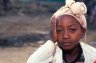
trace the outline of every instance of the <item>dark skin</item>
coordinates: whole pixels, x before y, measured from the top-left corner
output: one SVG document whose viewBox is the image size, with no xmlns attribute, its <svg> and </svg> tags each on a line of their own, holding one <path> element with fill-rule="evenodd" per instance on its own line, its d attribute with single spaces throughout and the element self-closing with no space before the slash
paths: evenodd
<svg viewBox="0 0 96 63">
<path fill-rule="evenodd" d="M 53 35 L 55 36 L 52 36 L 56 38 L 51 40 L 55 42 L 57 41 L 59 47 L 63 50 L 63 54 L 65 55 L 65 58 L 67 61 L 69 63 L 74 60 L 77 56 L 79 52 L 78 53 L 79 50 L 78 45 L 81 38 L 85 35 L 86 29 L 82 28 L 80 24 L 77 20 L 77 19 L 72 16 L 68 15 L 64 15 L 64 16 L 59 17 L 57 21 L 56 20 L 57 24 L 54 25 L 57 27 L 53 27 L 55 33 Z"/>
</svg>

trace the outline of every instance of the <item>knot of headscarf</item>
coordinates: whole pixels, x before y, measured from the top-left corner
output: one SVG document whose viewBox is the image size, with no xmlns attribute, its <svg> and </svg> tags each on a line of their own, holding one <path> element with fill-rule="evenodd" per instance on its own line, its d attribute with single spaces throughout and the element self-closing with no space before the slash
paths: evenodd
<svg viewBox="0 0 96 63">
<path fill-rule="evenodd" d="M 73 0 L 66 0 L 66 2 L 65 6 L 62 6 L 58 11 L 54 13 L 51 19 L 53 19 L 55 16 L 55 19 L 59 17 L 59 16 L 66 15 L 64 14 L 70 15 L 74 17 L 78 20 L 82 27 L 86 29 L 87 27 L 86 19 L 85 15 L 87 11 L 86 5 L 82 2 L 76 2 Z"/>
</svg>

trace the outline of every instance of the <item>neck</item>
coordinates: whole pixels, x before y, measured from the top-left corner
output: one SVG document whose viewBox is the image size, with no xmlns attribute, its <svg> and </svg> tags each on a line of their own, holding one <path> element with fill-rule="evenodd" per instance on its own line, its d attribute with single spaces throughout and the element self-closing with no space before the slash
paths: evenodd
<svg viewBox="0 0 96 63">
<path fill-rule="evenodd" d="M 63 53 L 66 55 L 71 55 L 77 53 L 79 48 L 78 45 L 73 48 L 69 50 L 63 50 Z"/>
<path fill-rule="evenodd" d="M 77 46 L 70 50 L 63 50 L 63 57 L 65 61 L 69 63 L 75 60 L 77 57 L 79 53 L 79 48 L 80 50 L 79 46 L 81 45 L 77 45 Z"/>
</svg>

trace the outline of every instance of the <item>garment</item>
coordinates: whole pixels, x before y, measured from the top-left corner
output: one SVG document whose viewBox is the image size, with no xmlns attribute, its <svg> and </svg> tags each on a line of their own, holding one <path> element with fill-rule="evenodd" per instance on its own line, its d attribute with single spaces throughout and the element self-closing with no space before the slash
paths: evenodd
<svg viewBox="0 0 96 63">
<path fill-rule="evenodd" d="M 28 63 L 63 63 L 62 55 L 62 51 L 58 46 L 56 41 L 55 45 L 51 40 L 48 40 L 48 41 L 33 53 L 29 58 L 27 62 Z M 92 62 L 96 61 L 96 49 L 87 44 L 83 43 L 85 42 L 80 42 L 81 48 L 82 48 L 85 59 L 84 63 L 94 63 Z"/>
<path fill-rule="evenodd" d="M 69 63 L 79 63 L 77 62 L 81 63 L 79 62 L 84 62 L 85 58 L 84 57 L 83 51 L 81 47 L 80 43 L 78 43 L 78 48 L 79 48 L 77 57 L 72 61 Z M 62 53 L 64 61 L 63 59 L 63 63 L 68 63 L 68 61 L 66 60 L 64 51 L 62 50 L 63 53 Z"/>
<path fill-rule="evenodd" d="M 60 8 L 60 9 L 55 12 L 51 18 L 51 23 L 52 21 L 56 21 L 56 18 L 57 20 L 60 16 L 64 15 L 68 15 L 72 16 L 77 19 L 77 20 L 81 25 L 82 27 L 86 29 L 87 27 L 86 19 L 85 14 L 87 13 L 87 9 L 86 6 L 83 2 L 76 2 L 73 0 L 66 0 L 66 4 Z"/>
</svg>

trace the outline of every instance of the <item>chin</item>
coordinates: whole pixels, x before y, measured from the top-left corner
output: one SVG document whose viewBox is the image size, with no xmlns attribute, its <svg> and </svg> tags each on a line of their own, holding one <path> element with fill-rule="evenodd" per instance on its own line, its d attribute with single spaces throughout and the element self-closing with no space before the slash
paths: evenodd
<svg viewBox="0 0 96 63">
<path fill-rule="evenodd" d="M 74 47 L 63 47 L 62 50 L 65 54 L 69 54 L 73 52 L 72 51 L 74 50 Z"/>
<path fill-rule="evenodd" d="M 70 47 L 64 47 L 61 49 L 66 50 L 72 50 L 74 48 Z"/>
<path fill-rule="evenodd" d="M 75 47 L 67 46 L 58 46 L 63 50 L 70 50 L 74 48 Z"/>
</svg>

